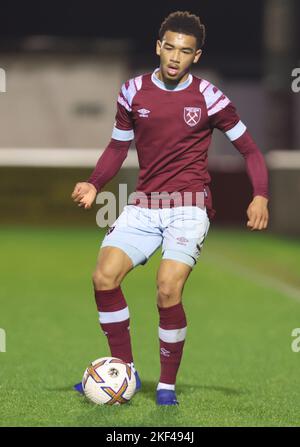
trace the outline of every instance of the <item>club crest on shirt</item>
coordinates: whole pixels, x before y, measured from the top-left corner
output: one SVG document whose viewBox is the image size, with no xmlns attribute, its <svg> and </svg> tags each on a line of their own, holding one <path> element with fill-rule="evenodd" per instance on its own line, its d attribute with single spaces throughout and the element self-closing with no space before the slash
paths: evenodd
<svg viewBox="0 0 300 447">
<path fill-rule="evenodd" d="M 201 116 L 201 109 L 196 107 L 184 107 L 184 119 L 186 123 L 187 124 L 191 127 L 192 127 L 199 123 Z"/>
</svg>

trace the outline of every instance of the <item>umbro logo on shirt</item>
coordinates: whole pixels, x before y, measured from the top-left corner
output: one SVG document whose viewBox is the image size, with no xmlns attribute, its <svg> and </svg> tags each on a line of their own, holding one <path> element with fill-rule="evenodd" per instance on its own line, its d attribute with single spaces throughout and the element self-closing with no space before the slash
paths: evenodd
<svg viewBox="0 0 300 447">
<path fill-rule="evenodd" d="M 150 111 L 144 108 L 140 109 L 138 111 L 139 114 L 139 117 L 148 118 Z"/>
</svg>

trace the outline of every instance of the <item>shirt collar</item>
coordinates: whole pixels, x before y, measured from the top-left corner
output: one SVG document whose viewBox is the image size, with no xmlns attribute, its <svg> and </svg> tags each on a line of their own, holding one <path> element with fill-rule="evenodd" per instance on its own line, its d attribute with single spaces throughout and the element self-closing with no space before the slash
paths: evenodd
<svg viewBox="0 0 300 447">
<path fill-rule="evenodd" d="M 168 91 L 180 91 L 186 89 L 192 82 L 193 78 L 192 74 L 189 74 L 188 78 L 183 82 L 182 83 L 178 83 L 175 87 L 171 87 L 167 85 L 157 77 L 156 73 L 160 70 L 157 67 L 152 74 L 151 77 L 152 82 L 158 87 L 163 90 Z"/>
</svg>

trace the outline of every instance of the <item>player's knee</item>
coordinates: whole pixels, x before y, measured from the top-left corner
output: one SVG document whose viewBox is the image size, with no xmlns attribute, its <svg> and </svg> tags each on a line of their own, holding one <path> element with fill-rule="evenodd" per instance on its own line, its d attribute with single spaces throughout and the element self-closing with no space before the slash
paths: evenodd
<svg viewBox="0 0 300 447">
<path fill-rule="evenodd" d="M 97 268 L 99 269 L 96 269 L 92 276 L 93 283 L 95 290 L 109 290 L 115 288 L 119 286 L 121 282 L 121 275 L 120 275 L 115 272 Z"/>
<path fill-rule="evenodd" d="M 161 307 L 168 307 L 177 304 L 182 301 L 181 300 L 181 288 L 179 285 L 174 282 L 170 282 L 169 280 L 160 280 L 157 284 L 157 304 Z"/>
</svg>

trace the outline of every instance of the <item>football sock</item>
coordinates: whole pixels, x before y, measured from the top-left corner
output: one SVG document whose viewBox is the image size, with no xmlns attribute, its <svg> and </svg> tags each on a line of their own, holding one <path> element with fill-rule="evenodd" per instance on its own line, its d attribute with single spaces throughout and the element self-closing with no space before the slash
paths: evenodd
<svg viewBox="0 0 300 447">
<path fill-rule="evenodd" d="M 130 320 L 128 307 L 120 286 L 113 289 L 107 290 L 95 291 L 95 298 L 99 315 L 100 326 L 107 337 L 112 357 L 119 358 L 127 363 L 133 363 L 130 334 Z"/>
<path fill-rule="evenodd" d="M 164 389 L 171 390 L 175 391 L 175 384 L 172 384 L 172 385 L 159 382 L 158 387 L 157 385 L 157 390 Z"/>
<path fill-rule="evenodd" d="M 159 315 L 159 332 L 160 354 L 161 373 L 158 387 L 167 389 L 172 389 L 168 387 L 173 385 L 175 390 L 176 376 L 179 368 L 182 356 L 187 327 L 186 318 L 182 303 L 166 308 L 158 307 Z M 168 385 L 165 387 L 162 385 Z"/>
</svg>

